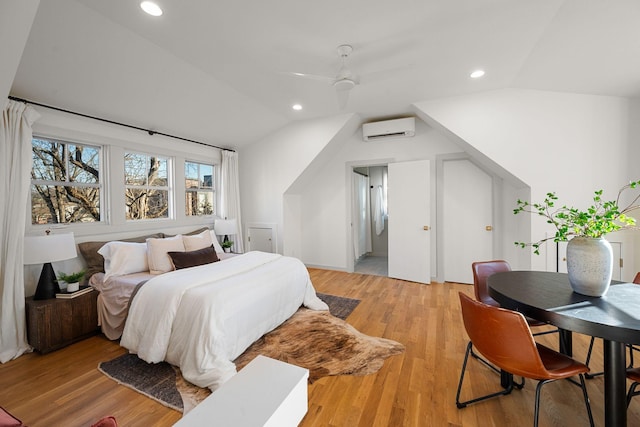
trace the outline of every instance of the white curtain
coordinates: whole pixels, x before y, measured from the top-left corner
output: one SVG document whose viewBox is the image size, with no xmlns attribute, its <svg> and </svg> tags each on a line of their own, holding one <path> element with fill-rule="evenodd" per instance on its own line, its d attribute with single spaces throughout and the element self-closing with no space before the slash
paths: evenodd
<svg viewBox="0 0 640 427">
<path fill-rule="evenodd" d="M 384 220 L 385 212 L 384 208 L 383 191 L 382 186 L 378 185 L 376 188 L 372 189 L 374 202 L 373 207 L 373 223 L 374 221 L 376 235 L 380 236 L 384 230 Z"/>
<path fill-rule="evenodd" d="M 372 252 L 371 231 L 370 200 L 368 191 L 369 181 L 368 177 L 354 172 L 353 174 L 352 195 L 352 211 L 354 256 L 356 261 L 368 252 Z"/>
<path fill-rule="evenodd" d="M 32 160 L 31 154 L 32 124 L 40 116 L 35 110 L 22 103 L 9 101 L 3 111 L 0 126 L 0 199 L 0 272 L 0 362 L 4 363 L 17 357 L 30 350 L 26 337 L 25 298 L 23 254 L 24 236 Z"/>
<path fill-rule="evenodd" d="M 238 253 L 243 253 L 243 239 L 240 201 L 239 176 L 238 169 L 238 156 L 236 152 L 224 150 L 222 152 L 221 179 L 221 203 L 219 216 L 228 219 L 236 219 L 238 226 L 237 234 L 231 240 L 235 243 L 232 247 L 232 251 Z"/>
</svg>

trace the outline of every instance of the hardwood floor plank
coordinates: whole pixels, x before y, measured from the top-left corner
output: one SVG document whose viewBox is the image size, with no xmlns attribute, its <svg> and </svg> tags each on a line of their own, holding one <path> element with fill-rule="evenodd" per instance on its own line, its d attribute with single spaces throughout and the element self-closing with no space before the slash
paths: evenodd
<svg viewBox="0 0 640 427">
<path fill-rule="evenodd" d="M 471 286 L 452 283 L 424 285 L 383 277 L 310 268 L 312 280 L 318 292 L 360 299 L 360 303 L 347 321 L 363 333 L 395 340 L 405 344 L 406 353 L 388 358 L 378 373 L 364 377 L 346 376 L 322 378 L 309 386 L 309 410 L 301 425 L 305 427 L 398 426 L 486 426 L 531 425 L 533 416 L 535 382 L 528 380 L 524 389 L 513 391 L 511 395 L 456 409 L 455 394 L 467 340 L 460 312 L 458 293 L 474 294 Z M 110 360 L 127 351 L 117 344 L 99 335 L 46 355 L 28 354 L 0 366 L 0 405 L 31 426 L 87 426 L 106 415 L 114 415 L 121 426 L 170 426 L 181 418 L 181 414 L 119 384 L 100 373 L 96 368 L 100 362 Z M 582 426 L 588 423 L 580 388 L 564 381 L 544 385 L 542 393 L 541 426 Z M 499 376 L 475 360 L 470 360 L 463 390 L 464 399 L 499 389 Z M 587 382 L 596 424 L 603 425 L 603 380 L 601 376 Z M 584 359 L 590 338 L 574 333 L 574 357 Z M 640 425 L 640 397 L 633 400 L 628 413 L 629 425 Z M 591 369 L 602 370 L 602 343 L 597 339 Z M 535 339 L 553 348 L 557 348 L 557 334 L 549 334 Z"/>
</svg>

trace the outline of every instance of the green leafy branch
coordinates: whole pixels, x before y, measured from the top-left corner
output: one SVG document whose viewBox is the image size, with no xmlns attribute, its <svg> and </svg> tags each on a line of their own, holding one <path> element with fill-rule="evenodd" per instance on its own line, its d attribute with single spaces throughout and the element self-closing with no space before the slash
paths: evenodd
<svg viewBox="0 0 640 427">
<path fill-rule="evenodd" d="M 603 190 L 594 191 L 593 204 L 585 210 L 564 206 L 556 208 L 557 197 L 555 192 L 547 193 L 543 202 L 530 204 L 529 202 L 518 199 L 514 214 L 525 212 L 538 215 L 546 218 L 546 222 L 553 225 L 556 230 L 555 236 L 542 239 L 532 243 L 516 242 L 514 243 L 522 248 L 530 246 L 534 249 L 534 253 L 539 255 L 539 249 L 541 244 L 549 240 L 556 242 L 565 241 L 572 236 L 579 236 L 599 238 L 609 233 L 623 229 L 638 229 L 635 218 L 628 216 L 630 212 L 640 208 L 640 192 L 625 208 L 620 209 L 619 205 L 622 194 L 629 189 L 634 189 L 640 185 L 640 180 L 631 182 L 621 188 L 615 201 L 603 201 L 602 196 Z"/>
</svg>

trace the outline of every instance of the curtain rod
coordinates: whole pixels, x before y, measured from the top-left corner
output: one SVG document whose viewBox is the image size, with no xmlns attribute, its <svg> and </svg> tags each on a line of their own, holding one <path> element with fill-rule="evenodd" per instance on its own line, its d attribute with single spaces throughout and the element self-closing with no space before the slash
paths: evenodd
<svg viewBox="0 0 640 427">
<path fill-rule="evenodd" d="M 15 101 L 38 106 L 62 112 L 75 115 L 100 121 L 125 127 L 145 132 L 152 136 L 155 135 L 160 135 L 171 138 L 219 149 L 227 151 L 235 152 L 235 150 L 221 147 L 173 135 L 139 127 L 98 117 L 72 111 L 53 106 L 48 105 L 12 96 L 8 96 L 9 99 Z"/>
</svg>

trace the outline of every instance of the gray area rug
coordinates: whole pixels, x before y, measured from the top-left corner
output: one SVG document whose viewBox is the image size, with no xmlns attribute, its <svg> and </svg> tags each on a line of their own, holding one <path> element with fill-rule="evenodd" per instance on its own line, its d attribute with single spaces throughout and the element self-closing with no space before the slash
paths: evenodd
<svg viewBox="0 0 640 427">
<path fill-rule="evenodd" d="M 360 300 L 337 296 L 327 294 L 317 293 L 317 296 L 325 302 L 329 306 L 329 310 L 332 315 L 341 319 L 345 320 L 357 306 L 360 302 Z"/>
<path fill-rule="evenodd" d="M 103 373 L 118 383 L 133 389 L 155 400 L 168 407 L 185 413 L 210 394 L 209 389 L 202 389 L 187 382 L 182 378 L 179 369 L 165 362 L 150 365 L 133 354 L 125 354 L 110 361 L 100 363 L 98 369 Z M 335 317 L 345 320 L 358 304 L 360 300 L 318 293 L 319 297 L 329 305 L 331 316 L 324 312 L 327 318 Z M 237 359 L 239 369 L 254 357 L 248 353 L 256 350 L 263 354 L 268 351 L 263 342 L 255 342 L 244 354 Z M 385 347 L 394 347 L 392 354 L 397 354 L 400 348 L 392 343 Z M 354 373 L 353 367 L 349 367 L 345 373 Z M 383 342 L 390 341 L 378 338 L 369 338 Z M 281 327 L 270 333 L 275 334 Z M 324 322 L 332 322 L 329 318 Z M 333 375 L 328 371 L 326 375 Z"/>
</svg>

